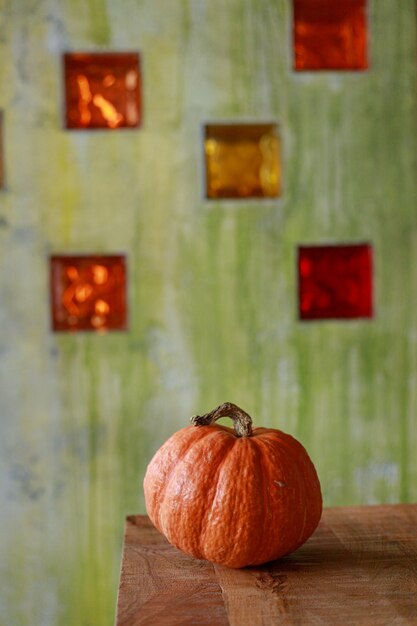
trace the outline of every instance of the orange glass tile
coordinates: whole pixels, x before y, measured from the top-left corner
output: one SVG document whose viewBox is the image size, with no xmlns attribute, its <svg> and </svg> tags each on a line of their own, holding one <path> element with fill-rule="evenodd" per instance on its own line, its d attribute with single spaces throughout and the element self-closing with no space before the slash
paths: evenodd
<svg viewBox="0 0 417 626">
<path fill-rule="evenodd" d="M 65 85 L 65 113 L 66 127 L 70 129 L 113 129 L 139 126 L 141 117 L 141 81 L 139 57 L 138 53 L 66 53 L 64 57 Z"/>
<path fill-rule="evenodd" d="M 280 143 L 276 124 L 210 124 L 205 127 L 205 137 L 204 142 L 206 178 L 206 196 L 211 199 L 218 198 L 229 198 L 278 197 L 281 193 L 281 176 Z"/>
<path fill-rule="evenodd" d="M 52 326 L 54 331 L 87 331 L 125 330 L 127 326 L 126 293 L 126 265 L 124 256 L 59 256 L 53 255 L 50 260 L 51 266 L 51 302 Z"/>
<path fill-rule="evenodd" d="M 294 48 L 294 66 L 296 71 L 311 70 L 363 70 L 368 67 L 367 50 L 367 33 L 366 0 L 294 0 L 294 22 L 293 26 Z"/>
</svg>

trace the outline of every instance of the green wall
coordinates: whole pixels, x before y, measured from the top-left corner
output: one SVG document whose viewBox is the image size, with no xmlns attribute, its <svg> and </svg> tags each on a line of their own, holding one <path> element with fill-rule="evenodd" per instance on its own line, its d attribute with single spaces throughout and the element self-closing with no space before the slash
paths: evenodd
<svg viewBox="0 0 417 626">
<path fill-rule="evenodd" d="M 155 449 L 193 414 L 210 409 L 227 399 L 240 405 L 254 416 L 256 423 L 281 428 L 299 437 L 311 453 L 321 478 L 326 505 L 417 500 L 417 362 L 416 1 L 372 0 L 369 7 L 371 68 L 365 73 L 294 74 L 291 69 L 290 1 L 282 0 L 139 0 L 0 1 L 0 107 L 4 112 L 6 189 L 0 192 L 0 514 L 0 623 L 16 626 L 110 626 L 114 617 L 124 515 L 144 512 L 141 483 L 145 467 Z M 144 83 L 144 123 L 139 131 L 82 133 L 62 130 L 62 53 L 67 50 L 138 49 L 142 55 Z M 202 199 L 201 125 L 205 120 L 278 120 L 283 143 L 284 195 L 279 201 L 207 202 Z M 128 254 L 130 330 L 124 333 L 66 335 L 50 333 L 48 255 L 69 252 Z M 295 257 L 298 243 L 370 241 L 374 247 L 376 313 L 372 321 L 297 323 Z"/>
</svg>

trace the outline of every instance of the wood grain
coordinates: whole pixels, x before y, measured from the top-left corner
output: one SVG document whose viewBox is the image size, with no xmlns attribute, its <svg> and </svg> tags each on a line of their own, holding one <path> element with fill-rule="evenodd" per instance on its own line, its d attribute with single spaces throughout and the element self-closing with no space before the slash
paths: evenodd
<svg viewBox="0 0 417 626">
<path fill-rule="evenodd" d="M 211 563 L 190 558 L 171 546 L 144 516 L 129 516 L 126 521 L 125 539 L 119 590 L 118 606 L 116 622 L 118 626 L 153 626 L 157 624 L 170 625 L 180 624 L 194 626 L 212 623 L 221 626 L 229 624 L 219 584 L 216 579 L 214 568 Z"/>
<path fill-rule="evenodd" d="M 169 545 L 144 516 L 132 516 L 127 519 L 116 622 L 116 626 L 128 626 L 164 624 L 209 624 L 237 626 L 261 626 L 273 624 L 293 625 L 394 626 L 417 624 L 417 505 L 385 505 L 387 506 L 343 507 L 325 509 L 321 523 L 312 538 L 298 551 L 287 557 L 260 567 L 233 570 L 188 557 Z"/>
</svg>

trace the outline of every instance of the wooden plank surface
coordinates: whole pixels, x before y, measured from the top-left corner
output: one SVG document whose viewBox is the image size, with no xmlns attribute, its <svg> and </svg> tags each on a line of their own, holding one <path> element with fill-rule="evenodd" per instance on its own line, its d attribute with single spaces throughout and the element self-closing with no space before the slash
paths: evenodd
<svg viewBox="0 0 417 626">
<path fill-rule="evenodd" d="M 178 624 L 248 626 L 279 624 L 289 625 L 398 626 L 417 623 L 417 505 L 384 505 L 386 506 L 342 507 L 325 509 L 322 520 L 316 532 L 305 545 L 292 555 L 264 566 L 234 570 L 190 558 L 169 545 L 144 516 L 127 517 L 116 621 L 116 626 L 171 625 Z"/>
<path fill-rule="evenodd" d="M 126 526 L 116 622 L 117 626 L 139 626 L 175 625 L 180 624 L 194 626 L 213 624 L 224 626 L 229 625 L 220 587 L 215 574 L 214 567 L 211 563 L 190 558 L 170 545 L 158 531 L 156 531 L 145 516 L 129 516 L 126 520 Z"/>
</svg>

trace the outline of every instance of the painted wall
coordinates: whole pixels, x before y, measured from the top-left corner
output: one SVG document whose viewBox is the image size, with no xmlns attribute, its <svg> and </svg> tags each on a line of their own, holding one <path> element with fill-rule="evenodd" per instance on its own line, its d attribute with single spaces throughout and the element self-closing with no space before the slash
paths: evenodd
<svg viewBox="0 0 417 626">
<path fill-rule="evenodd" d="M 286 429 L 303 441 L 317 465 L 327 505 L 417 500 L 417 357 L 416 20 L 414 0 L 374 0 L 370 1 L 371 69 L 364 73 L 296 75 L 291 71 L 290 3 L 286 0 L 147 0 L 103 1 L 3 0 L 0 4 L 0 106 L 3 110 L 6 189 L 0 193 L 0 399 L 0 623 L 16 626 L 107 626 L 113 623 L 124 515 L 144 511 L 140 480 L 153 451 L 191 416 L 229 399 L 252 413 L 257 423 Z M 139 131 L 81 133 L 62 130 L 62 51 L 140 49 L 144 76 L 144 125 Z M 277 202 L 207 202 L 202 199 L 201 125 L 204 120 L 278 120 L 283 141 L 284 197 Z M 47 255 L 67 252 L 125 252 L 129 259 L 130 329 L 128 333 L 67 335 L 50 333 Z M 374 244 L 376 315 L 373 321 L 297 323 L 295 257 L 298 243 L 370 241 Z"/>
</svg>

